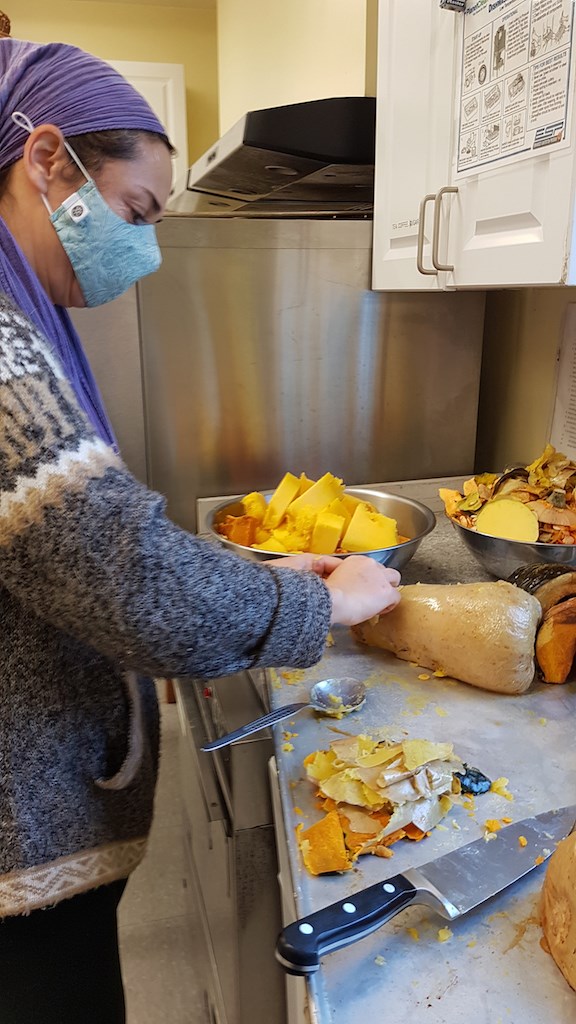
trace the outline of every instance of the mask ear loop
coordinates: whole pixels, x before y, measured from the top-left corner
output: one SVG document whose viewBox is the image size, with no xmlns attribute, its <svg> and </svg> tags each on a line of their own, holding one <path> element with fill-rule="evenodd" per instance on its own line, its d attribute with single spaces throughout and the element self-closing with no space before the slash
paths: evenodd
<svg viewBox="0 0 576 1024">
<path fill-rule="evenodd" d="M 21 111 L 14 111 L 11 115 L 12 121 L 19 127 L 31 134 L 34 130 L 34 126 L 29 117 Z M 63 143 L 68 153 L 81 172 L 88 181 L 93 181 L 92 177 L 72 148 L 63 137 Z M 45 196 L 41 193 L 41 198 L 48 212 L 52 215 L 52 211 Z"/>
</svg>

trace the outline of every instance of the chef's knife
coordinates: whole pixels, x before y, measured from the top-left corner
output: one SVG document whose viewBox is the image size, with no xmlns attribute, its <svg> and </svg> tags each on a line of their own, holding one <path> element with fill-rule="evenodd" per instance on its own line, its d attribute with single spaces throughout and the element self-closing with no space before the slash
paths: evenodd
<svg viewBox="0 0 576 1024">
<path fill-rule="evenodd" d="M 275 956 L 288 973 L 299 975 L 311 974 L 318 969 L 321 956 L 366 936 L 411 904 L 426 904 L 446 919 L 452 920 L 470 911 L 528 873 L 550 856 L 556 844 L 573 830 L 576 820 L 576 805 L 552 811 L 503 827 L 489 842 L 483 837 L 420 867 L 386 879 L 289 925 L 279 935 Z"/>
</svg>

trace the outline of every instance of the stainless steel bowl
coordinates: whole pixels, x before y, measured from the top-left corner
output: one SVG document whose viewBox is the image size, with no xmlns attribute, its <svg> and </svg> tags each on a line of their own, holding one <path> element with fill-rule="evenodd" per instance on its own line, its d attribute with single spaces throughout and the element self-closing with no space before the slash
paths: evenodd
<svg viewBox="0 0 576 1024">
<path fill-rule="evenodd" d="M 576 567 L 576 545 L 549 544 L 540 542 L 528 543 L 497 538 L 471 530 L 451 520 L 452 524 L 461 540 L 487 572 L 500 579 L 506 579 L 520 566 L 536 563 L 557 563 Z"/>
<path fill-rule="evenodd" d="M 379 512 L 397 520 L 399 534 L 411 538 L 405 542 L 392 547 L 361 552 L 390 567 L 401 569 L 412 557 L 425 537 L 433 530 L 436 523 L 435 514 L 426 506 L 409 498 L 366 488 L 357 488 L 352 487 L 344 489 L 346 493 L 371 503 Z M 208 518 L 208 530 L 223 546 L 250 560 L 259 561 L 280 557 L 278 552 L 258 550 L 242 546 L 230 541 L 217 532 L 215 527 L 228 514 L 242 515 L 241 496 L 225 502 L 214 508 Z M 274 491 L 263 491 L 264 496 L 269 500 Z M 336 557 L 346 558 L 348 554 L 343 554 Z"/>
</svg>

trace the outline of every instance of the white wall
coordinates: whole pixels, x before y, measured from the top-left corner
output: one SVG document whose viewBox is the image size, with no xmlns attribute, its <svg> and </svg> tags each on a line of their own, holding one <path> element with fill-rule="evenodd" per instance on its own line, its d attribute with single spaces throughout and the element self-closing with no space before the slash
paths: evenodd
<svg viewBox="0 0 576 1024">
<path fill-rule="evenodd" d="M 367 23 L 366 0 L 292 0 L 288 3 L 277 0 L 218 0 L 219 119 L 221 135 L 249 110 L 333 96 L 366 95 L 366 39 Z"/>
</svg>

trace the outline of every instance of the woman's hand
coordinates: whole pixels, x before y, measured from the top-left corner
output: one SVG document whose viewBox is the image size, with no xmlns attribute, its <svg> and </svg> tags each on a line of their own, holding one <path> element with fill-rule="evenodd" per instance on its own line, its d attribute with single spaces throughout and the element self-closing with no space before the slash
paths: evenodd
<svg viewBox="0 0 576 1024">
<path fill-rule="evenodd" d="M 401 595 L 398 589 L 401 577 L 398 570 L 387 568 L 368 556 L 354 555 L 341 559 L 334 556 L 303 554 L 271 560 L 267 563 L 275 567 L 312 571 L 322 577 L 331 593 L 332 603 L 332 624 L 354 625 L 378 614 L 392 610 L 399 603 Z"/>
<path fill-rule="evenodd" d="M 390 611 L 399 603 L 401 596 L 398 588 L 401 578 L 398 570 L 387 568 L 368 556 L 358 555 L 336 560 L 338 564 L 324 580 L 331 593 L 332 601 L 332 623 L 351 626 L 370 618 L 375 615 Z"/>
</svg>

